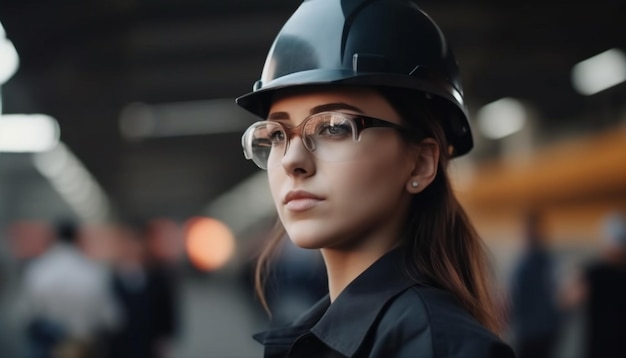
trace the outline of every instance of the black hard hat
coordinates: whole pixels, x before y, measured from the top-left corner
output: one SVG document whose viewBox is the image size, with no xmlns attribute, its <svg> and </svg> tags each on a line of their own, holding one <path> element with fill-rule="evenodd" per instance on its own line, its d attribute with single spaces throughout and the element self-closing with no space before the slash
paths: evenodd
<svg viewBox="0 0 626 358">
<path fill-rule="evenodd" d="M 240 106 L 261 117 L 266 117 L 272 100 L 271 95 L 276 90 L 299 86 L 330 85 L 346 85 L 388 87 L 415 91 L 415 96 L 427 96 L 440 111 L 448 140 L 453 149 L 453 157 L 465 154 L 472 148 L 473 143 L 456 61 L 440 29 L 429 16 L 422 11 L 411 0 L 305 0 L 293 14 L 276 37 L 267 57 L 260 80 L 254 84 L 253 91 L 236 99 Z"/>
</svg>

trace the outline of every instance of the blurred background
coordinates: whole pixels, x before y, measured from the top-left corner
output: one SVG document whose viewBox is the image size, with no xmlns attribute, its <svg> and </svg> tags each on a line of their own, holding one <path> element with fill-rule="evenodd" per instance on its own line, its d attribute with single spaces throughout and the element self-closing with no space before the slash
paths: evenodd
<svg viewBox="0 0 626 358">
<path fill-rule="evenodd" d="M 251 275 L 254 259 L 275 219 L 264 173 L 243 158 L 239 136 L 254 118 L 234 104 L 234 98 L 249 91 L 260 75 L 264 59 L 276 33 L 300 2 L 295 0 L 189 0 L 33 1 L 1 0 L 0 7 L 0 333 L 2 357 L 40 357 L 53 346 L 56 357 L 110 356 L 203 358 L 258 357 L 262 349 L 250 336 L 276 322 L 291 318 L 323 293 L 323 271 L 318 255 L 286 244 L 268 295 L 275 319 L 270 321 L 253 292 Z M 615 287 L 626 287 L 623 272 L 624 223 L 618 214 L 626 212 L 626 34 L 625 1 L 492 1 L 422 0 L 419 4 L 439 24 L 456 53 L 473 127 L 475 150 L 452 163 L 451 171 L 457 193 L 492 254 L 506 320 L 505 338 L 520 351 L 535 352 L 551 349 L 550 357 L 582 357 L 593 328 L 587 315 L 597 286 L 615 294 Z M 619 269 L 600 285 L 593 284 L 599 262 L 606 259 Z M 624 313 L 610 312 L 615 321 L 604 324 L 612 331 L 625 330 Z M 37 319 L 46 315 L 69 321 L 58 326 Z"/>
</svg>

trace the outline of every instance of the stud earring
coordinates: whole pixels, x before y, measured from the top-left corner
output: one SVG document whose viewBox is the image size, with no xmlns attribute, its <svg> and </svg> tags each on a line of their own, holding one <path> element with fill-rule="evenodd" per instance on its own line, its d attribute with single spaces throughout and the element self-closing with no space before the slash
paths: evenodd
<svg viewBox="0 0 626 358">
<path fill-rule="evenodd" d="M 413 181 L 412 180 L 411 185 L 413 188 L 417 188 L 419 186 L 419 182 L 415 181 Z"/>
</svg>

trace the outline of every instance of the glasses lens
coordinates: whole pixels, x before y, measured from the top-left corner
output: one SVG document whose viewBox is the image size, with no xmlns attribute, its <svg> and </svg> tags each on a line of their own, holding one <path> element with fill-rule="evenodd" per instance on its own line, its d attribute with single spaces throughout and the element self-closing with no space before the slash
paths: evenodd
<svg viewBox="0 0 626 358">
<path fill-rule="evenodd" d="M 287 137 L 283 127 L 279 123 L 275 122 L 264 121 L 255 123 L 245 134 L 248 138 L 244 139 L 245 150 L 248 155 L 248 159 L 252 159 L 261 169 L 267 169 L 269 157 L 275 152 L 284 153 L 284 145 Z"/>
<path fill-rule="evenodd" d="M 304 142 L 306 147 L 318 158 L 326 161 L 339 161 L 350 160 L 357 151 L 358 147 L 355 142 L 358 140 L 356 125 L 352 118 L 341 113 L 329 112 L 311 116 L 304 126 Z"/>
</svg>

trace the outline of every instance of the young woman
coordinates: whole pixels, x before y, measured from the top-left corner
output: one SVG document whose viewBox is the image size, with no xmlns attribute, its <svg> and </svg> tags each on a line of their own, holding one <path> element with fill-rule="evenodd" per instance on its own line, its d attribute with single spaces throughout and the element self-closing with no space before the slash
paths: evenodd
<svg viewBox="0 0 626 358">
<path fill-rule="evenodd" d="M 437 25 L 410 0 L 305 0 L 278 35 L 270 51 L 262 75 L 253 92 L 237 99 L 238 104 L 265 119 L 251 125 L 242 138 L 245 156 L 267 171 L 272 194 L 282 226 L 276 237 L 287 235 L 299 247 L 321 250 L 327 270 L 329 295 L 289 326 L 255 336 L 265 347 L 265 357 L 513 357 L 512 350 L 497 337 L 498 323 L 489 289 L 486 255 L 481 242 L 451 189 L 446 170 L 449 159 L 470 151 L 472 144 L 456 63 Z M 266 264 L 277 241 L 270 244 L 258 263 L 260 271 Z M 263 278 L 258 271 L 258 289 Z"/>
</svg>

